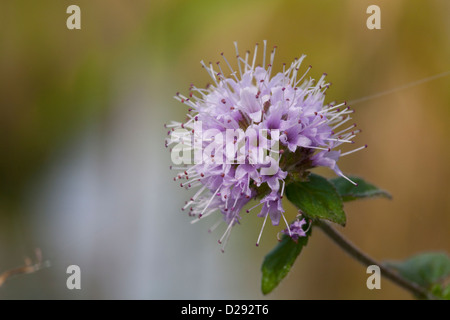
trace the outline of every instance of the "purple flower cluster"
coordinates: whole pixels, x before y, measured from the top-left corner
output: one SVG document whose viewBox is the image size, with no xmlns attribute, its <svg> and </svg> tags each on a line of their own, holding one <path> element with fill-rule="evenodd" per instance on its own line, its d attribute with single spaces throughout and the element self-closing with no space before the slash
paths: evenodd
<svg viewBox="0 0 450 320">
<path fill-rule="evenodd" d="M 283 233 L 290 236 L 294 241 L 297 241 L 299 237 L 305 237 L 307 231 L 305 231 L 303 227 L 306 223 L 306 221 L 303 217 L 303 219 L 298 219 L 293 222 L 289 227 L 285 229 L 281 232 Z"/>
<path fill-rule="evenodd" d="M 207 153 L 209 160 L 171 167 L 179 172 L 173 180 L 179 180 L 182 188 L 199 188 L 182 209 L 195 218 L 194 222 L 219 210 L 227 225 L 226 230 L 219 241 L 224 246 L 230 235 L 233 226 L 240 221 L 242 208 L 253 199 L 258 199 L 258 204 L 245 212 L 261 207 L 258 216 L 264 218 L 263 225 L 257 241 L 258 245 L 268 216 L 273 225 L 278 225 L 282 218 L 287 227 L 288 234 L 303 235 L 298 221 L 289 227 L 285 217 L 282 201 L 286 180 L 295 176 L 304 176 L 308 169 L 320 166 L 330 167 L 337 175 L 346 178 L 337 165 L 338 158 L 364 148 L 364 146 L 342 154 L 338 147 L 344 143 L 353 143 L 352 138 L 360 131 L 354 129 L 355 124 L 341 127 L 350 120 L 349 114 L 353 112 L 345 103 L 335 104 L 324 104 L 325 92 L 329 87 L 324 74 L 317 81 L 306 76 L 311 67 L 301 74 L 300 67 L 305 56 L 295 59 L 288 68 L 285 64 L 281 72 L 272 75 L 276 46 L 272 50 L 270 57 L 266 57 L 266 41 L 264 41 L 262 66 L 257 65 L 257 44 L 252 57 L 248 51 L 244 57 L 240 56 L 236 45 L 237 64 L 234 69 L 222 53 L 225 64 L 231 74 L 226 76 L 219 61 L 216 65 L 201 63 L 214 82 L 203 89 L 191 85 L 189 97 L 177 93 L 175 98 L 190 108 L 185 122 L 172 122 L 166 126 L 169 130 L 165 146 L 172 146 L 178 139 L 174 139 L 174 133 L 183 130 L 191 133 L 194 149 L 206 149 L 215 143 L 214 137 L 203 138 L 201 143 L 196 145 L 198 130 L 193 130 L 199 122 L 203 131 L 224 132 L 229 129 L 246 131 L 253 128 L 257 132 L 269 132 L 269 146 L 279 141 L 279 148 L 270 151 L 268 162 L 262 164 L 251 160 L 257 152 L 257 146 L 265 138 L 260 135 L 253 139 L 247 136 L 234 138 L 234 143 L 246 149 L 246 158 L 239 163 L 217 162 L 217 157 L 229 156 L 230 148 L 223 147 L 223 152 L 217 152 L 218 145 L 212 153 Z M 239 148 L 231 149 L 233 153 L 239 153 Z M 267 171 L 269 166 L 272 170 L 268 175 Z"/>
</svg>

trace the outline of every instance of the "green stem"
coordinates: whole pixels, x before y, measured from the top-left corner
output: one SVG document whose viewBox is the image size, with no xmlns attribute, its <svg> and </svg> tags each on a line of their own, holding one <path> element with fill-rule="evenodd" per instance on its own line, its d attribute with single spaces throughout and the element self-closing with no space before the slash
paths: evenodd
<svg viewBox="0 0 450 320">
<path fill-rule="evenodd" d="M 365 266 L 376 265 L 380 268 L 381 274 L 385 277 L 401 287 L 419 297 L 433 299 L 434 297 L 424 288 L 415 283 L 408 280 L 403 277 L 393 270 L 381 264 L 363 252 L 327 223 L 323 221 L 319 221 L 315 224 L 339 246 L 347 253 Z"/>
</svg>

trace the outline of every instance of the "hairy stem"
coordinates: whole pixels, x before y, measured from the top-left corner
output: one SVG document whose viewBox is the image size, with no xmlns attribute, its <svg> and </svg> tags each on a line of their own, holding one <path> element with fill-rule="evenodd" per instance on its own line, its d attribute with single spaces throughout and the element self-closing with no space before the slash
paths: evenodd
<svg viewBox="0 0 450 320">
<path fill-rule="evenodd" d="M 404 278 L 395 271 L 381 264 L 363 252 L 340 234 L 339 232 L 332 227 L 326 222 L 322 221 L 318 221 L 316 225 L 339 246 L 347 253 L 365 266 L 376 265 L 380 268 L 381 274 L 385 277 L 401 287 L 419 297 L 434 298 L 427 290 L 419 285 Z"/>
</svg>

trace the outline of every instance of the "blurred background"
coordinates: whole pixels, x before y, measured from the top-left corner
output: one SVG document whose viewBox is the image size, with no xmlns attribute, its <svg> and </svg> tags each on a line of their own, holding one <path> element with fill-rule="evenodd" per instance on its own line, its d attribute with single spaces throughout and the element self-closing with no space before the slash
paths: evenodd
<svg viewBox="0 0 450 320">
<path fill-rule="evenodd" d="M 408 299 L 409 294 L 383 278 L 380 290 L 367 290 L 367 271 L 317 230 L 288 276 L 273 293 L 265 297 L 260 293 L 261 265 L 264 256 L 276 243 L 277 228 L 267 226 L 259 249 L 254 246 L 263 220 L 247 215 L 234 232 L 223 255 L 217 242 L 223 231 L 206 232 L 216 219 L 206 219 L 192 226 L 180 209 L 191 195 L 172 181 L 169 152 L 164 148 L 165 131 L 163 124 L 172 120 L 183 121 L 186 108 L 171 97 L 178 91 L 186 93 L 191 82 L 200 87 L 210 81 L 198 61 L 219 61 L 221 51 L 231 60 L 234 56 L 233 41 L 238 41 L 241 50 L 253 49 L 255 43 L 267 39 L 270 46 L 278 45 L 275 69 L 303 53 L 307 55 L 304 66 L 313 65 L 310 76 L 317 78 L 325 71 L 333 85 L 327 93 L 329 101 L 349 101 L 369 96 L 450 70 L 450 2 L 446 0 L 421 0 L 371 1 L 357 0 L 279 1 L 256 0 L 202 1 L 123 1 L 35 1 L 9 0 L 0 4 L 0 272 L 22 265 L 25 257 L 34 257 L 34 249 L 39 247 L 52 266 L 38 272 L 9 279 L 0 289 L 0 299 Z M 349 224 L 340 230 L 353 242 L 378 260 L 402 259 L 425 250 L 450 251 L 450 151 L 448 145 L 450 134 L 450 75 L 355 104 L 355 121 L 363 131 L 356 140 L 358 144 L 368 144 L 370 148 L 340 160 L 342 172 L 359 175 L 392 193 L 394 200 L 377 199 L 345 204 Z M 81 7 L 81 30 L 68 30 L 66 7 L 75 3 Z M 366 8 L 373 3 L 381 7 L 381 30 L 368 30 Z M 66 268 L 73 263 L 81 267 L 81 290 L 68 290 Z M 295 209 L 286 203 L 290 217 L 295 215 Z M 334 175 L 328 171 L 320 171 L 330 177 Z"/>
</svg>

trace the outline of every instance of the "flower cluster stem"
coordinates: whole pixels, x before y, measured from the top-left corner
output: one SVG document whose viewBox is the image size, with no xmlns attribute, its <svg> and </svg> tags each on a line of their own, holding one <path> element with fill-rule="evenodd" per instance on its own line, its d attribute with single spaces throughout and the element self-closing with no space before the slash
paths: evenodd
<svg viewBox="0 0 450 320">
<path fill-rule="evenodd" d="M 341 248 L 347 253 L 365 266 L 376 265 L 379 267 L 382 275 L 404 289 L 419 297 L 424 298 L 433 299 L 433 296 L 424 288 L 413 282 L 406 279 L 392 269 L 378 262 L 359 249 L 335 229 L 326 222 L 322 221 L 318 221 L 316 225 Z"/>
</svg>

